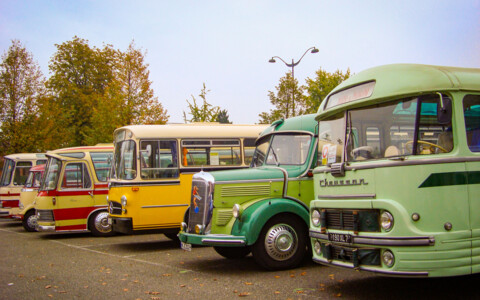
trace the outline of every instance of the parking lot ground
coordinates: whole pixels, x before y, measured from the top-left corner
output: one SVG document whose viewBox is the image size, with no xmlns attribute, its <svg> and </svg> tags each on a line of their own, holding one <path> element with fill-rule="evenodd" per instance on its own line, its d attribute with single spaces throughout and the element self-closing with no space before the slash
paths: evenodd
<svg viewBox="0 0 480 300">
<path fill-rule="evenodd" d="M 268 272 L 258 267 L 251 256 L 237 260 L 226 260 L 209 247 L 194 247 L 191 252 L 182 251 L 177 243 L 160 234 L 139 235 L 135 236 L 121 235 L 105 238 L 96 238 L 87 233 L 30 233 L 25 231 L 18 221 L 0 220 L 0 299 L 229 299 L 233 298 L 262 299 L 379 299 L 431 298 L 439 299 L 464 297 L 473 298 L 480 296 L 477 287 L 480 275 L 440 279 L 405 279 L 381 277 L 368 273 L 320 266 L 308 260 L 301 267 L 291 270 Z"/>
</svg>

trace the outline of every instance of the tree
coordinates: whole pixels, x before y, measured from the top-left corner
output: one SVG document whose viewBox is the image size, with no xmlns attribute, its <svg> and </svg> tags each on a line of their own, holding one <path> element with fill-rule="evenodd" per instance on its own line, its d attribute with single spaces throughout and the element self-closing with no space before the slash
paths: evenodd
<svg viewBox="0 0 480 300">
<path fill-rule="evenodd" d="M 308 94 L 305 98 L 305 113 L 316 113 L 321 103 L 330 92 L 338 85 L 342 82 L 350 77 L 350 68 L 344 73 L 339 70 L 335 71 L 334 73 L 330 73 L 320 68 L 316 73 L 315 79 L 306 78 L 307 85 L 305 88 Z"/>
<path fill-rule="evenodd" d="M 191 95 L 193 102 L 192 104 L 187 100 L 188 107 L 190 111 L 191 118 L 187 119 L 185 111 L 183 112 L 184 118 L 185 123 L 190 122 L 215 122 L 220 111 L 220 107 L 209 104 L 206 100 L 206 94 L 211 91 L 207 90 L 204 82 L 203 87 L 199 95 L 199 97 L 203 100 L 203 104 L 200 106 L 197 105 L 195 97 Z"/>
<path fill-rule="evenodd" d="M 221 110 L 220 110 L 217 116 L 216 121 L 222 124 L 232 124 L 232 123 L 229 119 L 228 111 L 225 109 Z"/>
<path fill-rule="evenodd" d="M 277 92 L 276 94 L 270 90 L 269 93 L 270 102 L 275 108 L 270 110 L 270 112 L 263 112 L 259 115 L 261 124 L 269 124 L 278 119 L 293 117 L 304 113 L 304 101 L 305 101 L 303 93 L 304 87 L 299 87 L 297 79 L 294 79 L 291 72 L 287 72 L 285 76 L 281 78 L 279 85 L 275 87 Z"/>
<path fill-rule="evenodd" d="M 2 55 L 2 61 L 0 65 L 0 141 L 0 155 L 19 152 L 35 152 L 39 151 L 34 129 L 38 111 L 38 99 L 45 94 L 44 84 L 45 80 L 43 75 L 38 65 L 33 59 L 33 55 L 27 51 L 23 45 L 17 40 L 13 40 L 7 52 Z"/>
<path fill-rule="evenodd" d="M 57 50 L 50 62 L 49 69 L 53 74 L 47 82 L 47 87 L 51 90 L 53 97 L 53 101 L 57 102 L 63 114 L 70 116 L 70 119 L 61 118 L 56 126 L 67 129 L 72 133 L 65 142 L 66 146 L 74 146 L 85 145 L 92 140 L 88 135 L 95 131 L 92 120 L 94 113 L 94 108 L 98 107 L 104 96 L 107 88 L 114 78 L 114 70 L 116 62 L 116 53 L 110 45 L 106 45 L 102 50 L 95 47 L 90 47 L 87 40 L 74 37 L 73 40 L 56 46 Z"/>
</svg>

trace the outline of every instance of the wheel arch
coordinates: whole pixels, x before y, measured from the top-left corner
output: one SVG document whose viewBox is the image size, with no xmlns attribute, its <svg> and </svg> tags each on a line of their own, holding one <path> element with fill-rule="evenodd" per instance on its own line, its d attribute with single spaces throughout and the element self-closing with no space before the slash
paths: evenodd
<svg viewBox="0 0 480 300">
<path fill-rule="evenodd" d="M 232 228 L 232 235 L 241 236 L 245 236 L 247 241 L 247 245 L 253 245 L 258 238 L 262 229 L 269 220 L 274 217 L 283 214 L 292 215 L 304 221 L 308 229 L 309 223 L 309 211 L 304 206 L 297 202 L 288 199 L 280 198 L 275 198 L 271 199 L 267 199 L 260 201 L 249 207 L 243 212 L 240 218 L 236 220 Z"/>
</svg>

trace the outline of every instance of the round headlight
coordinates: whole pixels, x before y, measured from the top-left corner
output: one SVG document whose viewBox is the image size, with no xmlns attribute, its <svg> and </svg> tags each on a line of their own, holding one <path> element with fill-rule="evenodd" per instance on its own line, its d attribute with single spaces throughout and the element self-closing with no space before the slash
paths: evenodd
<svg viewBox="0 0 480 300">
<path fill-rule="evenodd" d="M 314 246 L 314 250 L 317 255 L 320 255 L 321 253 L 321 245 L 319 241 L 315 241 Z"/>
<path fill-rule="evenodd" d="M 204 226 L 200 224 L 197 224 L 195 227 L 195 233 L 198 234 L 202 234 L 203 232 L 203 230 Z"/>
<path fill-rule="evenodd" d="M 235 218 L 239 218 L 241 215 L 243 210 L 242 209 L 240 205 L 239 204 L 235 204 L 232 209 L 232 213 Z"/>
<path fill-rule="evenodd" d="M 394 256 L 392 252 L 388 250 L 387 250 L 383 252 L 382 259 L 383 263 L 388 267 L 392 267 L 394 264 L 395 260 Z"/>
<path fill-rule="evenodd" d="M 122 206 L 126 206 L 127 204 L 127 198 L 124 194 L 121 198 L 121 202 Z"/>
<path fill-rule="evenodd" d="M 311 218 L 312 222 L 314 226 L 319 226 L 320 224 L 320 218 L 321 216 L 319 211 L 315 209 L 315 210 L 312 211 Z"/>
<path fill-rule="evenodd" d="M 381 227 L 386 231 L 390 231 L 392 228 L 394 223 L 394 219 L 392 215 L 387 211 L 385 211 L 381 214 L 380 221 Z"/>
</svg>

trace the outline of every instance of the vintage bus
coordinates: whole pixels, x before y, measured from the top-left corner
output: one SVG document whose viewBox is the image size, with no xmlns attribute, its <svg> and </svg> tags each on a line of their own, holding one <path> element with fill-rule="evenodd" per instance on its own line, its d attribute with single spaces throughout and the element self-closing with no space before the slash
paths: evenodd
<svg viewBox="0 0 480 300">
<path fill-rule="evenodd" d="M 13 154 L 4 156 L 4 165 L 0 180 L 0 217 L 13 218 L 19 211 L 19 206 L 20 192 L 24 185 L 30 168 L 37 165 L 45 164 L 47 160 L 43 153 L 21 153 L 17 154 Z"/>
<path fill-rule="evenodd" d="M 318 166 L 314 171 L 315 200 L 311 202 L 310 234 L 314 261 L 321 264 L 367 271 L 390 276 L 419 277 L 450 276 L 480 272 L 480 198 L 480 69 L 407 64 L 395 64 L 372 68 L 359 73 L 340 84 L 326 98 L 321 105 L 316 118 L 319 122 L 319 154 Z"/>
<path fill-rule="evenodd" d="M 202 172 L 194 175 L 192 184 L 190 208 L 188 221 L 183 223 L 179 238 L 183 249 L 191 251 L 192 244 L 213 246 L 217 253 L 229 259 L 242 258 L 251 252 L 258 265 L 270 270 L 286 269 L 298 266 L 306 257 L 311 258 L 308 235 L 309 213 L 309 203 L 313 196 L 312 170 L 316 163 L 317 147 L 317 139 L 315 134 L 316 122 L 312 114 L 275 122 L 262 132 L 256 143 L 256 148 L 250 169 L 214 172 Z"/>
<path fill-rule="evenodd" d="M 37 230 L 47 232 L 70 232 L 89 231 L 95 236 L 108 236 L 113 234 L 111 227 L 108 222 L 107 197 L 108 193 L 108 182 L 113 154 L 113 145 L 101 144 L 94 146 L 90 146 L 67 148 L 47 152 L 48 161 L 41 185 L 34 204 L 37 218 Z"/>
<path fill-rule="evenodd" d="M 251 163 L 255 140 L 266 125 L 238 125 L 211 123 L 195 123 L 191 124 L 149 125 L 125 126 L 114 131 L 115 150 L 113 170 L 109 185 L 109 213 L 114 231 L 126 234 L 133 234 L 157 232 L 176 240 L 182 222 L 185 218 L 185 213 L 189 205 L 192 174 L 202 170 L 223 170 L 247 167 Z"/>
<path fill-rule="evenodd" d="M 25 184 L 20 193 L 19 212 L 13 216 L 13 218 L 21 220 L 22 224 L 26 231 L 32 232 L 36 231 L 37 219 L 35 210 L 34 205 L 34 200 L 37 194 L 40 187 L 42 177 L 44 173 L 45 168 L 45 164 L 32 167 L 29 171 Z"/>
</svg>

